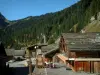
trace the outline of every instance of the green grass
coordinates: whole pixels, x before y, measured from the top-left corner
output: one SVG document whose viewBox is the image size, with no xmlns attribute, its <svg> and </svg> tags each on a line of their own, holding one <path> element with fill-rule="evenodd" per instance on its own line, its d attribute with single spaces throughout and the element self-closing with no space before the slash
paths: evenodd
<svg viewBox="0 0 100 75">
<path fill-rule="evenodd" d="M 93 22 L 88 24 L 85 28 L 86 32 L 100 32 L 100 21 L 93 21 Z"/>
</svg>

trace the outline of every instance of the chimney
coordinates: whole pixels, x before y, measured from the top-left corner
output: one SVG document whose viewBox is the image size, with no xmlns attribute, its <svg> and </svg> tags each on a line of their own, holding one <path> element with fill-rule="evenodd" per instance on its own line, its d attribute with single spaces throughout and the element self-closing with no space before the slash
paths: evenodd
<svg viewBox="0 0 100 75">
<path fill-rule="evenodd" d="M 43 35 L 43 43 L 46 44 L 46 37 L 47 36 Z"/>
</svg>

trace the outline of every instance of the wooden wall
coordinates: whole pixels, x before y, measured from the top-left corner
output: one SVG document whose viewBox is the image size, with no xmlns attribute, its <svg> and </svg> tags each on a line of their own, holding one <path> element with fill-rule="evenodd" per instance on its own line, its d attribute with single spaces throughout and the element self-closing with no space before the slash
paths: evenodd
<svg viewBox="0 0 100 75">
<path fill-rule="evenodd" d="M 100 62 L 94 62 L 94 72 L 96 73 L 100 73 Z"/>
<path fill-rule="evenodd" d="M 79 62 L 75 61 L 74 64 L 74 68 L 76 72 L 81 71 L 83 71 L 83 62 Z"/>
<path fill-rule="evenodd" d="M 65 41 L 63 37 L 61 37 L 59 45 L 60 49 L 60 52 L 63 52 L 64 51 L 67 55 L 69 58 L 100 58 L 100 52 L 94 51 L 94 52 L 90 50 L 91 51 L 71 51 L 68 49 L 66 43 L 65 45 Z M 100 74 L 100 62 L 96 61 L 97 62 L 89 61 L 80 61 L 82 62 L 78 61 L 74 61 L 74 65 L 73 66 L 71 61 L 67 61 L 66 63 L 68 63 L 71 67 L 72 68 L 77 72 L 77 71 L 81 71 L 93 73 L 98 73 L 99 72 Z M 61 61 L 60 61 L 61 63 L 63 62 Z"/>
<path fill-rule="evenodd" d="M 74 61 L 74 66 L 73 66 L 76 72 L 81 71 L 92 73 L 100 73 L 100 62 L 87 61 L 80 61 L 82 62 L 78 61 Z"/>
</svg>

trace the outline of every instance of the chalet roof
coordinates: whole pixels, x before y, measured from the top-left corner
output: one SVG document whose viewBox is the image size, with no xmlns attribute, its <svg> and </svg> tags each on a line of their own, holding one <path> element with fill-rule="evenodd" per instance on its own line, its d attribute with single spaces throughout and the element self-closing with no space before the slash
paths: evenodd
<svg viewBox="0 0 100 75">
<path fill-rule="evenodd" d="M 99 45 L 100 40 L 100 33 L 83 33 L 85 34 L 81 33 L 63 33 L 62 35 L 64 39 L 66 44 L 67 44 L 68 49 L 72 51 L 100 51 L 100 43 Z M 97 38 L 98 36 L 99 38 Z"/>
<path fill-rule="evenodd" d="M 60 39 L 60 35 L 57 40 L 56 38 L 55 44 L 59 44 Z"/>
<path fill-rule="evenodd" d="M 73 39 L 82 39 L 89 38 L 93 39 L 97 37 L 98 36 L 100 36 L 100 33 L 62 33 L 62 35 L 66 41 L 68 38 Z"/>
<path fill-rule="evenodd" d="M 24 56 L 25 54 L 25 50 L 14 50 L 14 56 Z"/>
<path fill-rule="evenodd" d="M 89 45 L 91 44 L 86 45 L 88 44 L 76 44 L 74 45 L 68 45 L 68 48 L 72 51 L 100 51 L 100 45 L 93 44 Z"/>
<path fill-rule="evenodd" d="M 19 50 L 9 49 L 5 49 L 7 56 L 23 56 L 25 54 L 25 50 Z"/>
<path fill-rule="evenodd" d="M 59 49 L 59 45 L 57 44 L 50 44 L 52 45 L 44 46 L 42 48 L 42 53 L 43 51 L 45 55 L 46 54 L 54 51 Z"/>
<path fill-rule="evenodd" d="M 13 56 L 14 54 L 14 49 L 5 49 L 7 56 Z"/>
</svg>

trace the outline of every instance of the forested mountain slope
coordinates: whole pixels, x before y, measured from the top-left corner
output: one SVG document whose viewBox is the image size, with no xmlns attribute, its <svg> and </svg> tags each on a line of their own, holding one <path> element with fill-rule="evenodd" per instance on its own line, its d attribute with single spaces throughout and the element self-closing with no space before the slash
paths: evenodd
<svg viewBox="0 0 100 75">
<path fill-rule="evenodd" d="M 53 13 L 49 13 L 39 16 L 30 16 L 23 19 L 18 20 L 14 21 L 11 21 L 10 25 L 9 25 L 5 28 L 4 29 L 3 37 L 1 39 L 5 44 L 6 48 L 7 47 L 9 46 L 10 48 L 13 47 L 17 47 L 30 45 L 35 43 L 42 42 L 43 40 L 43 35 L 47 36 L 46 37 L 46 41 L 47 39 L 48 43 L 53 43 L 54 41 L 61 33 L 66 32 L 74 32 L 72 27 L 77 24 L 76 31 L 76 32 L 80 32 L 80 30 L 84 28 L 84 27 L 90 23 L 91 16 L 94 16 L 96 20 L 97 18 L 97 13 L 100 12 L 100 0 L 80 0 L 79 2 L 69 7 L 57 12 Z"/>
<path fill-rule="evenodd" d="M 0 29 L 7 26 L 8 24 L 7 20 L 0 12 Z"/>
</svg>

